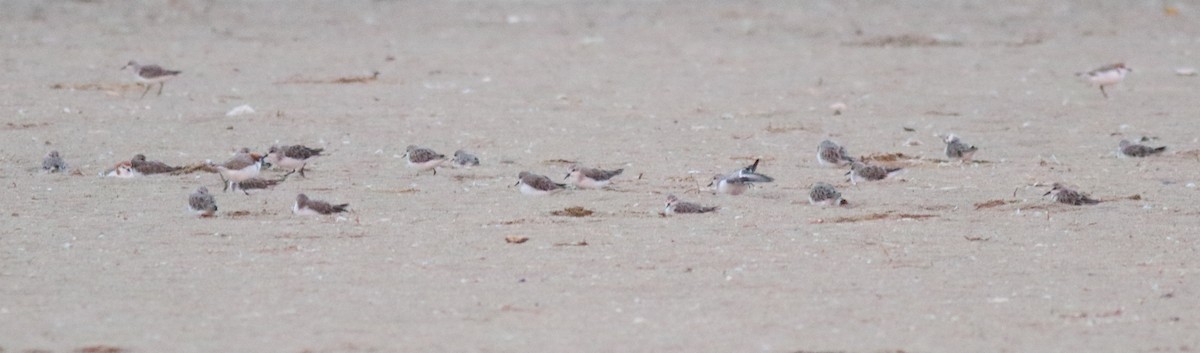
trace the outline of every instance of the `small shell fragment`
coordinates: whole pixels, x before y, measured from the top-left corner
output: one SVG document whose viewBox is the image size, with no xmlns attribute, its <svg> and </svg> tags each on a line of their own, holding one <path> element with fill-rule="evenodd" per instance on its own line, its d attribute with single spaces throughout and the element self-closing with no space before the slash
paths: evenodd
<svg viewBox="0 0 1200 353">
<path fill-rule="evenodd" d="M 510 235 L 505 238 L 506 243 L 513 244 L 520 244 L 525 242 L 529 240 L 529 238 L 524 236 L 512 235 Z"/>
</svg>

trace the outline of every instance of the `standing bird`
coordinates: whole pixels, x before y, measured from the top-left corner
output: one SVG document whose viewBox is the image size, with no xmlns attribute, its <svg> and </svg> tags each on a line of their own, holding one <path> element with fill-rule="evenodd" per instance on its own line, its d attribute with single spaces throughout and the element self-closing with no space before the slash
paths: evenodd
<svg viewBox="0 0 1200 353">
<path fill-rule="evenodd" d="M 167 70 L 157 65 L 141 65 L 136 61 L 132 60 L 120 69 L 132 68 L 139 85 L 146 85 L 146 89 L 139 99 L 143 98 L 156 82 L 159 86 L 158 95 L 161 96 L 165 81 L 179 75 L 182 71 Z"/>
<path fill-rule="evenodd" d="M 335 205 L 322 201 L 310 199 L 304 194 L 298 194 L 297 199 L 293 207 L 293 213 L 297 215 L 308 216 L 323 215 L 327 215 L 336 213 L 347 212 L 348 203 L 344 204 Z"/>
<path fill-rule="evenodd" d="M 1140 144 L 1136 144 L 1126 140 L 1121 140 L 1119 143 L 1119 147 L 1118 151 L 1121 156 L 1134 157 L 1146 157 L 1163 153 L 1166 149 L 1166 146 L 1156 147 L 1152 147 Z"/>
<path fill-rule="evenodd" d="M 263 179 L 255 177 L 240 181 L 227 180 L 226 189 L 231 189 L 235 192 L 241 190 L 244 194 L 249 195 L 249 190 L 258 189 L 269 189 L 284 181 L 291 172 L 290 172 L 279 179 Z"/>
<path fill-rule="evenodd" d="M 1060 183 L 1054 183 L 1051 190 L 1043 195 L 1044 196 L 1050 195 L 1054 201 L 1071 205 L 1089 205 L 1098 204 L 1100 201 L 1090 198 L 1089 196 L 1077 191 L 1068 188 Z"/>
<path fill-rule="evenodd" d="M 51 151 L 42 159 L 42 170 L 49 173 L 64 172 L 68 169 L 68 165 L 61 157 L 58 151 Z"/>
<path fill-rule="evenodd" d="M 304 169 L 309 158 L 320 156 L 323 148 L 311 148 L 301 145 L 292 145 L 290 146 L 272 146 L 269 150 L 265 158 L 268 162 L 285 168 L 289 168 L 293 171 L 299 171 L 300 176 L 305 177 Z"/>
<path fill-rule="evenodd" d="M 148 161 L 143 154 L 136 154 L 130 161 L 130 167 L 137 172 L 143 175 L 170 173 L 183 169 L 182 167 L 171 166 L 159 161 Z"/>
<path fill-rule="evenodd" d="M 828 140 L 824 140 L 818 145 L 817 158 L 821 165 L 832 165 L 841 166 L 854 161 L 849 155 L 844 147 L 839 145 L 832 141 Z"/>
<path fill-rule="evenodd" d="M 454 158 L 452 162 L 455 166 L 468 167 L 479 166 L 480 162 L 477 156 L 463 150 L 457 150 L 454 154 Z"/>
<path fill-rule="evenodd" d="M 855 184 L 860 181 L 876 181 L 885 179 L 897 173 L 903 169 L 901 168 L 888 168 L 877 165 L 868 165 L 857 161 L 851 162 L 851 170 L 847 173 L 850 177 L 850 181 Z"/>
<path fill-rule="evenodd" d="M 190 211 L 203 218 L 212 217 L 218 209 L 214 197 L 209 193 L 207 187 L 201 186 L 193 193 L 189 195 L 188 203 Z"/>
<path fill-rule="evenodd" d="M 1098 85 L 1104 97 L 1108 98 L 1107 94 L 1104 87 L 1114 85 L 1123 81 L 1128 73 L 1134 71 L 1128 68 L 1122 63 L 1110 64 L 1085 73 L 1078 73 L 1075 75 L 1086 78 L 1091 83 Z"/>
<path fill-rule="evenodd" d="M 712 212 L 716 211 L 720 208 L 716 206 L 705 206 L 695 203 L 682 201 L 673 194 L 668 194 L 667 199 L 666 206 L 664 210 L 664 214 L 671 214 L 684 213 L 691 214 Z"/>
<path fill-rule="evenodd" d="M 256 153 L 250 152 L 249 148 L 242 148 L 228 160 L 221 164 L 209 164 L 217 170 L 223 181 L 228 182 L 240 182 L 258 176 L 264 167 L 269 167 L 269 164 L 265 164 L 264 158 L 260 154 Z M 226 191 L 229 185 L 226 185 Z"/>
<path fill-rule="evenodd" d="M 590 188 L 595 189 L 607 186 L 613 178 L 621 174 L 624 169 L 608 170 L 604 170 L 596 168 L 589 168 L 577 166 L 573 166 L 570 172 L 566 175 L 565 179 L 569 179 L 570 183 L 580 188 Z"/>
<path fill-rule="evenodd" d="M 544 195 L 558 192 L 566 188 L 566 184 L 556 183 L 547 176 L 535 174 L 527 171 L 519 172 L 517 184 L 521 193 L 528 195 Z"/>
<path fill-rule="evenodd" d="M 817 205 L 832 205 L 839 206 L 848 204 L 848 201 L 842 198 L 841 193 L 836 190 L 832 185 L 822 182 L 817 182 L 810 188 L 809 197 L 810 204 Z"/>
<path fill-rule="evenodd" d="M 436 168 L 448 160 L 445 155 L 437 153 L 430 149 L 413 145 L 406 146 L 406 152 L 404 156 L 407 160 L 407 166 L 423 171 L 428 170 L 432 170 L 434 175 L 436 175 Z"/>
<path fill-rule="evenodd" d="M 946 144 L 945 153 L 947 157 L 953 160 L 958 160 L 962 162 L 970 162 L 978 148 L 964 142 L 957 136 L 953 134 L 949 134 L 943 139 Z"/>
<path fill-rule="evenodd" d="M 774 182 L 773 178 L 756 172 L 759 164 L 760 160 L 756 159 L 752 165 L 739 169 L 732 173 L 727 175 L 715 175 L 712 181 L 708 186 L 715 187 L 717 192 L 732 195 L 740 195 L 746 191 L 755 183 L 759 183 Z"/>
</svg>

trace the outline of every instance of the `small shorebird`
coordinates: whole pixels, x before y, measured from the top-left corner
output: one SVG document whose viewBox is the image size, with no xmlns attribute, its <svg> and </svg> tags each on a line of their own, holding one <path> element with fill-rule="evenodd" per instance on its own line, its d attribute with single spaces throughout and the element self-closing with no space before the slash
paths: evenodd
<svg viewBox="0 0 1200 353">
<path fill-rule="evenodd" d="M 179 75 L 182 71 L 167 70 L 157 65 L 142 65 L 131 59 L 121 70 L 132 67 L 136 79 L 140 85 L 145 85 L 146 89 L 141 96 L 142 99 L 155 84 L 159 85 L 158 95 L 161 96 L 162 90 L 165 84 L 165 81 Z"/>
<path fill-rule="evenodd" d="M 822 182 L 817 182 L 811 187 L 809 194 L 809 203 L 815 205 L 833 205 L 838 206 L 843 205 L 847 205 L 849 202 L 842 198 L 841 193 L 836 190 L 832 185 Z"/>
<path fill-rule="evenodd" d="M 739 195 L 748 190 L 753 183 L 757 183 L 774 182 L 773 178 L 756 172 L 760 160 L 756 159 L 752 165 L 740 169 L 728 175 L 717 175 L 713 177 L 713 181 L 707 186 L 711 187 L 715 186 L 717 192 L 732 195 Z"/>
<path fill-rule="evenodd" d="M 947 157 L 953 160 L 958 160 L 962 162 L 970 162 L 978 148 L 964 142 L 957 136 L 953 134 L 945 135 L 943 142 L 946 143 L 945 154 Z"/>
<path fill-rule="evenodd" d="M 902 170 L 902 168 L 888 168 L 877 165 L 868 165 L 857 161 L 851 162 L 851 170 L 847 173 L 850 177 L 850 181 L 855 184 L 860 181 L 875 181 L 882 180 L 894 175 Z"/>
<path fill-rule="evenodd" d="M 265 157 L 267 162 L 285 168 L 289 168 L 293 171 L 299 171 L 300 176 L 305 177 L 304 169 L 308 160 L 313 157 L 319 156 L 323 150 L 322 148 L 311 148 L 301 145 L 293 145 L 289 146 L 272 146 L 269 150 L 267 156 Z"/>
<path fill-rule="evenodd" d="M 414 145 L 408 145 L 406 149 L 405 157 L 407 161 L 407 166 L 423 171 L 428 170 L 432 170 L 434 175 L 436 175 L 436 168 L 448 160 L 445 155 L 437 153 L 430 149 L 421 147 Z"/>
<path fill-rule="evenodd" d="M 824 140 L 818 145 L 817 158 L 821 165 L 832 165 L 841 166 L 851 162 L 854 160 L 847 152 L 845 148 L 829 140 Z"/>
<path fill-rule="evenodd" d="M 64 172 L 68 169 L 68 165 L 61 157 L 58 151 L 51 151 L 42 159 L 42 170 L 49 173 Z"/>
<path fill-rule="evenodd" d="M 235 192 L 241 190 L 244 194 L 249 195 L 249 190 L 260 189 L 268 189 L 272 188 L 285 180 L 293 172 L 289 172 L 279 179 L 263 179 L 255 177 L 236 182 L 231 180 L 227 180 L 226 189 L 231 189 Z"/>
<path fill-rule="evenodd" d="M 214 164 L 210 163 L 218 172 L 224 181 L 240 182 L 258 176 L 262 168 L 264 168 L 264 159 L 260 154 L 256 153 L 250 152 L 248 148 L 243 148 L 236 153 L 232 158 L 221 164 Z M 226 189 L 229 189 L 227 184 Z"/>
<path fill-rule="evenodd" d="M 577 166 L 573 166 L 570 172 L 566 175 L 565 179 L 569 179 L 570 183 L 580 188 L 590 188 L 595 189 L 607 186 L 613 178 L 621 174 L 624 169 L 609 170 L 605 170 L 594 168 L 589 168 Z"/>
<path fill-rule="evenodd" d="M 201 186 L 193 193 L 189 195 L 189 210 L 194 213 L 203 218 L 212 217 L 218 209 L 214 197 L 209 193 L 207 187 Z"/>
<path fill-rule="evenodd" d="M 698 213 L 705 213 L 717 211 L 720 208 L 716 206 L 705 206 L 695 203 L 683 201 L 674 195 L 670 193 L 667 197 L 666 205 L 664 210 L 664 214 L 691 213 L 693 214 Z"/>
<path fill-rule="evenodd" d="M 136 154 L 130 161 L 131 168 L 140 174 L 145 175 L 168 173 L 174 172 L 183 169 L 182 167 L 171 166 L 159 161 L 148 161 L 143 154 Z"/>
<path fill-rule="evenodd" d="M 1127 140 L 1120 140 L 1118 151 L 1120 156 L 1135 157 L 1146 157 L 1163 153 L 1166 150 L 1167 146 L 1156 147 L 1152 147 L 1131 142 Z"/>
<path fill-rule="evenodd" d="M 479 166 L 480 164 L 478 157 L 466 151 L 462 150 L 457 150 L 454 154 L 454 158 L 452 161 L 453 165 L 464 167 L 468 167 Z"/>
<path fill-rule="evenodd" d="M 1051 190 L 1044 194 L 1043 196 L 1050 195 L 1054 201 L 1071 205 L 1090 205 L 1099 203 L 1100 201 L 1092 199 L 1089 196 L 1074 190 L 1068 188 L 1060 183 L 1054 183 Z"/>
<path fill-rule="evenodd" d="M 131 178 L 143 176 L 143 174 L 134 169 L 131 161 L 122 161 L 109 170 L 105 171 L 102 175 L 108 177 L 127 178 Z"/>
<path fill-rule="evenodd" d="M 347 212 L 348 203 L 344 204 L 335 205 L 322 201 L 310 199 L 304 194 L 298 194 L 296 201 L 292 209 L 294 214 L 304 216 L 327 215 L 336 213 Z"/>
<path fill-rule="evenodd" d="M 1123 81 L 1128 73 L 1134 71 L 1128 68 L 1122 63 L 1110 64 L 1085 73 L 1078 73 L 1075 75 L 1086 78 L 1091 83 L 1098 85 L 1104 97 L 1108 98 L 1107 94 L 1104 87 L 1114 85 Z"/>
<path fill-rule="evenodd" d="M 517 184 L 521 193 L 528 195 L 544 195 L 562 191 L 566 186 L 566 184 L 556 183 L 547 176 L 535 174 L 527 171 L 519 172 Z"/>
</svg>

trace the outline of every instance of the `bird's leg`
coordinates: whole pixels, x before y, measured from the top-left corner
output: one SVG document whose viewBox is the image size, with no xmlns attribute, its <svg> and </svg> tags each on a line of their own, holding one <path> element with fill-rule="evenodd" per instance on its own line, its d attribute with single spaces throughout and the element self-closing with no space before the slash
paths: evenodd
<svg viewBox="0 0 1200 353">
<path fill-rule="evenodd" d="M 299 173 L 301 177 L 306 177 L 304 172 L 306 164 L 302 164 L 302 165 L 299 170 Z"/>
<path fill-rule="evenodd" d="M 146 85 L 145 84 L 146 88 L 143 93 L 139 99 L 143 99 L 144 97 L 152 87 L 151 85 Z"/>
<path fill-rule="evenodd" d="M 160 82 L 160 87 L 157 94 L 159 96 L 161 96 L 164 85 L 165 87 L 165 82 Z"/>
<path fill-rule="evenodd" d="M 1100 85 L 1099 87 L 1101 91 L 1103 96 L 1107 99 L 1108 97 L 1105 91 L 1104 86 L 1105 85 Z"/>
</svg>

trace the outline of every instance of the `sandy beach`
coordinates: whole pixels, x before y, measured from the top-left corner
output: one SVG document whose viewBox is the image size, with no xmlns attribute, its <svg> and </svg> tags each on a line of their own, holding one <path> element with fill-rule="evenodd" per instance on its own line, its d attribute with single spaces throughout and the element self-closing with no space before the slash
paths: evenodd
<svg viewBox="0 0 1200 353">
<path fill-rule="evenodd" d="M 16 1 L 0 12 L 0 137 L 0 352 L 1049 352 L 1189 352 L 1200 350 L 1200 211 L 1196 184 L 1200 178 L 1200 78 L 1175 72 L 1200 66 L 1200 4 L 1183 1 L 935 1 L 931 2 L 451 1 Z M 243 146 L 263 153 L 273 144 L 301 144 L 326 150 L 307 169 L 268 191 L 225 193 L 218 175 L 204 172 L 121 179 L 97 175 L 138 153 L 178 166 L 225 160 Z M 626 170 L 605 190 L 570 190 L 542 197 L 523 196 L 514 185 L 521 170 L 561 179 L 574 164 Z M 818 165 L 815 147 L 826 138 L 845 145 L 851 155 L 905 169 L 893 179 L 851 185 L 844 169 Z M 405 166 L 405 146 L 421 145 L 448 154 L 463 148 L 480 156 L 481 166 L 420 172 Z M 755 161 L 774 180 L 738 196 L 716 195 L 706 186 L 712 178 Z M 143 98 L 130 71 L 118 69 L 131 59 L 183 72 Z M 1104 95 L 1075 74 L 1119 61 L 1135 70 Z M 297 194 L 350 205 L 351 212 L 338 216 L 298 217 L 290 210 Z M 972 164 L 947 161 L 939 136 L 952 133 L 981 148 Z M 187 195 L 201 185 L 213 191 L 220 209 L 214 218 L 199 219 L 187 211 Z M 809 206 L 806 193 L 815 182 L 830 182 L 851 202 L 847 207 Z M 1063 205 L 1043 196 L 1058 181 L 1104 201 L 1092 206 Z M 721 210 L 703 215 L 661 215 L 668 193 Z M 1144 138 L 1168 152 L 1149 158 L 1118 158 L 1118 141 Z M 48 151 L 59 151 L 74 173 L 46 174 L 37 169 Z M 584 217 L 554 214 L 571 206 L 593 211 Z M 243 104 L 255 112 L 226 116 Z"/>
</svg>

